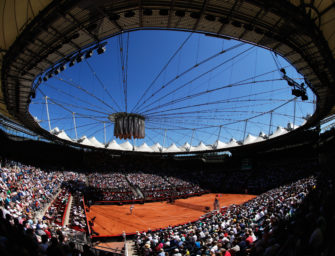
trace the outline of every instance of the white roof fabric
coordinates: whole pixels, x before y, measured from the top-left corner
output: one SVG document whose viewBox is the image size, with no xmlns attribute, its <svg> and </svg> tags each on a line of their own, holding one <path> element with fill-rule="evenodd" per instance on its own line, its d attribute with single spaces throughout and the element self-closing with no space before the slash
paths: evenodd
<svg viewBox="0 0 335 256">
<path fill-rule="evenodd" d="M 164 149 L 164 152 L 179 152 L 182 150 L 179 148 L 173 143 L 174 144 L 171 144 L 168 148 Z"/>
<path fill-rule="evenodd" d="M 227 145 L 227 147 L 234 147 L 239 146 L 239 145 L 235 139 L 233 137 Z"/>
<path fill-rule="evenodd" d="M 259 137 L 266 138 L 267 136 L 265 133 L 261 131 L 259 135 Z"/>
<path fill-rule="evenodd" d="M 256 137 L 256 140 L 253 142 L 255 143 L 260 142 L 265 140 L 265 138 L 261 136 Z"/>
<path fill-rule="evenodd" d="M 124 150 L 124 148 L 123 148 L 114 140 L 108 144 L 107 149 L 118 150 Z"/>
<path fill-rule="evenodd" d="M 83 137 L 79 139 L 79 143 L 83 145 L 90 146 L 94 146 L 89 139 L 85 136 L 83 136 Z"/>
<path fill-rule="evenodd" d="M 58 127 L 56 127 L 49 132 L 52 134 L 53 134 L 57 135 L 60 131 Z"/>
<path fill-rule="evenodd" d="M 211 149 L 207 146 L 201 141 L 198 146 L 195 147 L 191 146 L 190 151 L 203 151 Z"/>
<path fill-rule="evenodd" d="M 94 136 L 89 139 L 89 140 L 93 146 L 101 148 L 103 148 L 106 146 L 104 144 L 100 142 L 99 142 Z"/>
<path fill-rule="evenodd" d="M 246 144 L 250 144 L 255 142 L 257 138 L 257 137 L 254 136 L 250 134 L 249 133 L 243 142 L 244 146 Z"/>
<path fill-rule="evenodd" d="M 129 151 L 133 150 L 133 146 L 127 139 L 127 141 L 119 145 L 125 150 L 131 150 Z"/>
<path fill-rule="evenodd" d="M 60 131 L 57 135 L 58 137 L 64 140 L 72 141 L 73 140 L 69 137 L 68 136 L 63 129 L 62 131 Z"/>
<path fill-rule="evenodd" d="M 278 126 L 276 131 L 271 135 L 269 137 L 270 139 L 276 137 L 287 133 L 288 132 L 287 130 L 280 126 Z"/>
<path fill-rule="evenodd" d="M 244 141 L 243 142 L 244 145 L 254 143 L 260 142 L 265 140 L 264 138 L 265 134 L 261 132 L 260 134 L 261 135 L 257 137 L 249 134 L 248 135 Z M 262 135 L 264 136 L 261 136 Z"/>
<path fill-rule="evenodd" d="M 189 151 L 191 147 L 189 143 L 188 142 L 185 142 L 185 144 L 179 148 L 183 151 Z"/>
<path fill-rule="evenodd" d="M 135 147 L 135 151 L 148 152 L 153 152 L 153 149 L 150 147 L 145 143 L 144 142 L 141 146 L 137 147 Z"/>
<path fill-rule="evenodd" d="M 226 148 L 227 147 L 227 143 L 225 143 L 219 140 L 218 140 L 213 144 L 213 148 L 215 149 L 219 149 Z"/>
<path fill-rule="evenodd" d="M 162 151 L 162 147 L 159 143 L 155 143 L 155 144 L 151 146 L 151 147 L 154 153 L 155 152 L 161 152 Z"/>
<path fill-rule="evenodd" d="M 298 128 L 299 126 L 295 124 L 294 126 L 293 123 L 289 122 L 287 125 L 287 127 L 289 130 L 293 129 L 293 130 Z"/>
</svg>

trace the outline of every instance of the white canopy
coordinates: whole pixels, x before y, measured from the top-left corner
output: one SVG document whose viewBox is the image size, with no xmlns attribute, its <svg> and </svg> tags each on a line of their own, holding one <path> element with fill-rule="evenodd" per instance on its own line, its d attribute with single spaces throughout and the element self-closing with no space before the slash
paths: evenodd
<svg viewBox="0 0 335 256">
<path fill-rule="evenodd" d="M 114 140 L 108 144 L 107 149 L 118 150 L 124 150 L 124 148 L 123 148 Z"/>
<path fill-rule="evenodd" d="M 289 130 L 293 130 L 298 128 L 299 126 L 295 124 L 294 126 L 293 123 L 289 122 L 287 125 L 287 129 Z"/>
<path fill-rule="evenodd" d="M 256 142 L 257 137 L 254 136 L 250 134 L 249 133 L 243 142 L 244 146 L 246 144 L 250 144 Z"/>
<path fill-rule="evenodd" d="M 61 131 L 57 134 L 57 138 L 58 137 L 64 140 L 72 141 L 73 140 L 69 137 L 68 136 L 63 129 L 62 131 Z"/>
<path fill-rule="evenodd" d="M 133 150 L 133 146 L 127 139 L 127 141 L 119 145 L 125 150 L 129 150 L 129 151 Z"/>
<path fill-rule="evenodd" d="M 135 151 L 148 152 L 154 152 L 152 151 L 154 150 L 145 143 L 144 143 L 140 146 L 135 148 Z"/>
<path fill-rule="evenodd" d="M 104 144 L 100 142 L 99 142 L 94 136 L 89 139 L 89 140 L 93 146 L 101 148 L 103 148 L 106 146 Z"/>
<path fill-rule="evenodd" d="M 52 134 L 53 134 L 57 135 L 60 131 L 58 127 L 56 127 L 49 132 Z"/>
<path fill-rule="evenodd" d="M 254 143 L 264 141 L 265 139 L 265 137 L 261 136 L 256 137 L 256 140 L 254 142 Z"/>
<path fill-rule="evenodd" d="M 189 151 L 191 147 L 189 143 L 188 142 L 184 142 L 186 143 L 179 148 L 183 151 Z"/>
<path fill-rule="evenodd" d="M 215 141 L 215 143 L 213 144 L 213 148 L 216 149 L 221 149 L 227 147 L 227 144 L 219 140 Z"/>
<path fill-rule="evenodd" d="M 201 141 L 198 145 L 198 146 L 195 147 L 191 146 L 190 151 L 202 151 L 209 150 L 209 147 L 207 146 Z"/>
<path fill-rule="evenodd" d="M 234 147 L 239 146 L 239 145 L 235 139 L 233 138 L 231 138 L 231 139 L 227 145 L 227 147 Z"/>
<path fill-rule="evenodd" d="M 262 131 L 259 133 L 259 137 L 266 138 L 268 136 L 263 132 Z"/>
<path fill-rule="evenodd" d="M 162 147 L 159 143 L 155 143 L 155 144 L 151 146 L 151 149 L 155 152 L 161 152 L 162 148 Z"/>
<path fill-rule="evenodd" d="M 164 152 L 180 152 L 181 151 L 180 148 L 178 148 L 173 142 L 168 148 L 164 149 Z"/>
<path fill-rule="evenodd" d="M 85 136 L 84 136 L 80 138 L 79 141 L 80 144 L 88 146 L 94 146 L 89 139 Z"/>
<path fill-rule="evenodd" d="M 276 130 L 273 134 L 269 136 L 270 139 L 276 137 L 287 133 L 288 131 L 282 127 L 280 126 L 278 126 Z"/>
</svg>

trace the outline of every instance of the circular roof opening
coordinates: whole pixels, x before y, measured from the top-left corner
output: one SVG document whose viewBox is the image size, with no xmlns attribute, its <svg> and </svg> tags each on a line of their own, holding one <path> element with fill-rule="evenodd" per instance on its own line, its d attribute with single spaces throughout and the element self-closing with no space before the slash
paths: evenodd
<svg viewBox="0 0 335 256">
<path fill-rule="evenodd" d="M 43 81 L 36 92 L 36 96 L 30 105 L 30 111 L 42 127 L 65 139 L 78 141 L 86 145 L 97 145 L 104 147 L 111 145 L 132 145 L 148 151 L 156 146 L 161 149 L 180 151 L 205 150 L 256 142 L 283 134 L 303 124 L 308 116 L 314 112 L 314 95 L 304 83 L 304 78 L 289 64 L 282 58 L 263 48 L 233 40 L 224 39 L 203 34 L 172 31 L 152 30 L 142 30 L 130 32 L 125 32 L 109 39 L 94 48 L 83 50 L 37 78 Z M 141 116 L 145 121 L 145 137 L 127 140 L 127 136 L 114 136 L 115 124 L 109 119 L 118 113 L 130 113 Z"/>
</svg>

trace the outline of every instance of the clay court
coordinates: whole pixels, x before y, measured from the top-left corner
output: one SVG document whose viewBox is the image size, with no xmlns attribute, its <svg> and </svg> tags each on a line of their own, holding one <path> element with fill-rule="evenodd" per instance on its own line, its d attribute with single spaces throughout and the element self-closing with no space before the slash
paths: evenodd
<svg viewBox="0 0 335 256">
<path fill-rule="evenodd" d="M 205 207 L 208 206 L 212 211 L 214 200 L 217 194 L 207 194 L 201 196 L 176 200 L 174 204 L 163 202 L 159 202 L 140 204 L 135 204 L 132 214 L 130 214 L 130 205 L 124 205 L 120 206 L 114 205 L 92 205 L 87 215 L 88 221 L 95 217 L 93 229 L 102 237 L 115 236 L 121 235 L 124 230 L 127 234 L 141 231 L 152 230 L 175 225 L 182 224 L 194 221 L 198 219 L 205 214 Z M 220 203 L 220 207 L 227 206 L 234 204 L 240 204 L 254 198 L 254 195 L 236 194 L 219 194 L 218 198 Z"/>
</svg>

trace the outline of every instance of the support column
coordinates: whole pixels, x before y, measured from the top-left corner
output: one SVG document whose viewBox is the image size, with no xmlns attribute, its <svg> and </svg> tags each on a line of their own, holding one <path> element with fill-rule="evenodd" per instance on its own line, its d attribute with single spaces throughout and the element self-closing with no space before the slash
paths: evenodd
<svg viewBox="0 0 335 256">
<path fill-rule="evenodd" d="M 221 132 L 222 126 L 222 124 L 219 128 L 219 132 L 218 135 L 217 140 L 219 140 Z"/>
<path fill-rule="evenodd" d="M 51 126 L 49 113 L 48 104 L 48 99 L 47 101 L 48 97 L 49 96 L 45 96 L 46 109 L 48 122 L 49 130 L 50 132 L 51 130 Z"/>
<path fill-rule="evenodd" d="M 76 140 L 78 140 L 77 130 L 75 118 L 75 112 L 72 112 L 73 120 L 74 125 L 75 135 Z"/>
<path fill-rule="evenodd" d="M 164 148 L 165 145 L 166 135 L 167 132 L 165 128 L 164 134 L 163 143 L 162 147 Z"/>
<path fill-rule="evenodd" d="M 246 131 L 247 127 L 248 119 L 245 120 L 244 132 L 243 137 L 243 142 L 245 139 Z"/>
<path fill-rule="evenodd" d="M 268 136 L 270 136 L 272 131 L 272 125 L 273 111 L 271 111 L 270 114 L 270 118 L 269 129 Z"/>
<path fill-rule="evenodd" d="M 294 100 L 294 109 L 293 122 L 293 126 L 292 129 L 293 127 L 293 131 L 295 126 L 296 112 L 296 101 L 297 97 L 295 97 Z"/>
<path fill-rule="evenodd" d="M 104 123 L 104 143 L 106 146 L 106 124 L 104 121 L 103 125 Z"/>
<path fill-rule="evenodd" d="M 194 137 L 195 129 L 193 129 L 192 134 L 191 140 L 190 143 L 190 147 L 192 147 L 193 137 Z"/>
</svg>

